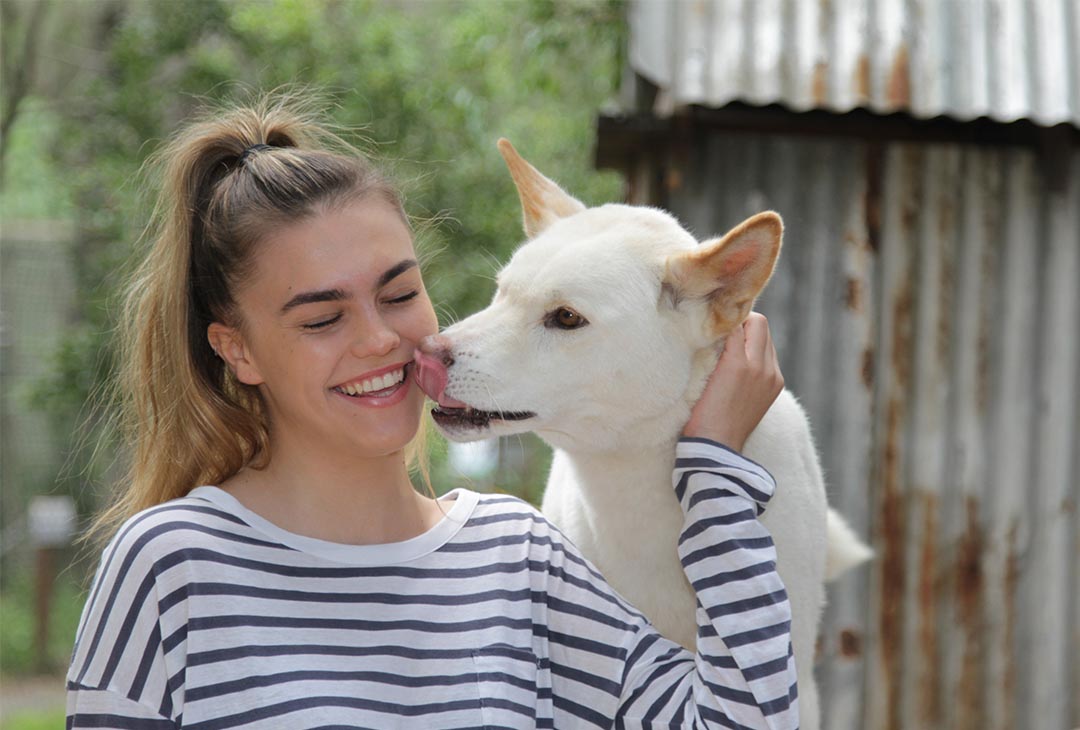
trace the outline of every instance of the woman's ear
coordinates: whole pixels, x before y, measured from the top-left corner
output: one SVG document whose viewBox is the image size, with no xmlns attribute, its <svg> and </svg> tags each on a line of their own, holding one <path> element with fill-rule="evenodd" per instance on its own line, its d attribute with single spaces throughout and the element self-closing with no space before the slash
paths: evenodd
<svg viewBox="0 0 1080 730">
<path fill-rule="evenodd" d="M 241 334 L 236 328 L 230 327 L 218 322 L 212 322 L 207 329 L 207 338 L 212 348 L 231 370 L 239 382 L 249 385 L 258 385 L 265 382 L 255 364 Z"/>
</svg>

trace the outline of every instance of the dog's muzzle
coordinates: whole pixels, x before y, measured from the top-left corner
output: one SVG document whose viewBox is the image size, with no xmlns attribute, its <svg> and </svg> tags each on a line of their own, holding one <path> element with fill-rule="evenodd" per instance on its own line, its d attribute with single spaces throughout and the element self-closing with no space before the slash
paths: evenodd
<svg viewBox="0 0 1080 730">
<path fill-rule="evenodd" d="M 438 425 L 445 428 L 463 427 L 476 428 L 485 428 L 490 426 L 492 420 L 519 421 L 534 417 L 535 413 L 528 411 L 491 411 L 474 408 L 463 402 L 448 396 L 444 393 L 449 379 L 448 368 L 454 362 L 448 347 L 442 346 L 441 337 L 435 336 L 424 340 L 415 355 L 415 380 L 426 395 L 437 403 L 437 407 L 431 411 L 433 418 Z"/>
</svg>

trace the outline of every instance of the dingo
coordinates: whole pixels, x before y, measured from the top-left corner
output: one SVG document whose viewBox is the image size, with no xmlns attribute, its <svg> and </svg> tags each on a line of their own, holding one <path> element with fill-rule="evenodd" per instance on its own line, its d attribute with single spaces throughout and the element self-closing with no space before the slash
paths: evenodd
<svg viewBox="0 0 1080 730">
<path fill-rule="evenodd" d="M 446 436 L 460 442 L 533 430 L 556 449 L 541 509 L 597 566 L 614 587 L 649 618 L 661 633 L 693 651 L 696 633 L 695 598 L 675 551 L 684 518 L 671 486 L 675 442 L 716 361 L 725 336 L 743 321 L 773 272 L 781 246 L 782 224 L 775 212 L 757 214 L 721 238 L 699 244 L 671 215 L 656 209 L 614 204 L 588 209 L 522 159 L 505 139 L 498 143 L 519 191 L 527 239 L 498 276 L 498 289 L 490 306 L 424 341 L 417 357 L 419 381 L 439 405 L 432 414 Z M 819 726 L 817 692 L 812 673 L 815 641 L 824 599 L 824 582 L 871 555 L 839 516 L 828 510 L 822 474 L 806 416 L 792 395 L 785 390 L 747 442 L 743 453 L 772 472 L 779 486 L 762 520 L 773 535 L 793 613 L 792 638 L 799 680 L 800 714 L 806 729 Z"/>
</svg>

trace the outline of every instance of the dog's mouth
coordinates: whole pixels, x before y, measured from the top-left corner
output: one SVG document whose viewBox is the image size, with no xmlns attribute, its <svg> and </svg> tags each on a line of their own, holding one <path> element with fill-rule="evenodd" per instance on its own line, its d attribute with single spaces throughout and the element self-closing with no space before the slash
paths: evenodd
<svg viewBox="0 0 1080 730">
<path fill-rule="evenodd" d="M 463 426 L 475 428 L 485 428 L 490 426 L 491 422 L 496 420 L 507 421 L 520 421 L 535 417 L 536 413 L 528 411 L 489 411 L 467 407 L 452 407 L 444 405 L 440 405 L 431 410 L 431 415 L 438 425 L 445 427 Z"/>
</svg>

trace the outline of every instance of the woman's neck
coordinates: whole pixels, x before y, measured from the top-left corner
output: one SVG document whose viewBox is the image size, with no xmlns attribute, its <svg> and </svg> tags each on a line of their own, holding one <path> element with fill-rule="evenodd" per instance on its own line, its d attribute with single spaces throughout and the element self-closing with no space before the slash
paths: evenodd
<svg viewBox="0 0 1080 730">
<path fill-rule="evenodd" d="M 269 464 L 263 469 L 246 468 L 220 486 L 248 508 L 281 528 L 299 535 L 345 544 L 378 544 L 398 542 L 418 536 L 437 524 L 443 514 L 438 502 L 417 493 L 411 484 L 402 453 L 363 459 L 327 458 L 326 452 L 304 454 L 279 447 L 273 453 Z"/>
</svg>

